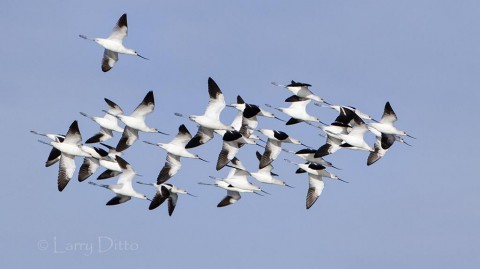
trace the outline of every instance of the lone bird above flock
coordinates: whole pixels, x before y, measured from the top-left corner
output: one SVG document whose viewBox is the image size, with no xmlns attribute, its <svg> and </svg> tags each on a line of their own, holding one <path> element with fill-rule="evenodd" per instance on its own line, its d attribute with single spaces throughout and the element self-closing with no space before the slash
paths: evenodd
<svg viewBox="0 0 480 269">
<path fill-rule="evenodd" d="M 105 48 L 104 54 L 101 67 L 103 72 L 109 71 L 115 64 L 119 60 L 118 53 L 138 56 L 144 59 L 149 60 L 142 56 L 132 49 L 126 48 L 123 44 L 123 40 L 128 34 L 127 18 L 127 14 L 123 14 L 119 19 L 112 32 L 108 38 L 89 38 L 84 35 L 79 35 L 81 38 L 93 41 Z"/>
</svg>

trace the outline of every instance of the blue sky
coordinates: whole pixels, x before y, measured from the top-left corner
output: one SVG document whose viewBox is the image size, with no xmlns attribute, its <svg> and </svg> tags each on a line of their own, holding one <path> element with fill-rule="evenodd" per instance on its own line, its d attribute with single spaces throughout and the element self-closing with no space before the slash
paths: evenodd
<svg viewBox="0 0 480 269">
<path fill-rule="evenodd" d="M 0 2 L 1 66 L 0 118 L 3 125 L 3 191 L 0 202 L 4 216 L 0 230 L 1 266 L 41 264 L 77 268 L 93 265 L 128 266 L 151 264 L 168 267 L 244 268 L 248 266 L 286 268 L 311 266 L 389 268 L 471 268 L 479 264 L 480 185 L 476 169 L 479 145 L 476 141 L 480 54 L 480 4 L 476 1 L 244 1 L 139 1 L 128 3 L 113 1 L 41 1 L 4 1 Z M 370 167 L 366 166 L 367 152 L 340 151 L 327 159 L 343 169 L 335 172 L 350 184 L 326 179 L 324 192 L 310 211 L 304 208 L 308 183 L 307 176 L 294 174 L 295 168 L 281 159 L 298 160 L 284 152 L 274 164 L 277 171 L 294 189 L 264 186 L 272 195 L 263 197 L 247 194 L 235 205 L 220 209 L 215 206 L 225 194 L 224 190 L 196 184 L 211 176 L 226 176 L 227 170 L 215 171 L 215 163 L 222 144 L 218 138 L 192 151 L 211 161 L 184 160 L 182 170 L 170 181 L 199 197 L 180 197 L 175 213 L 169 218 L 165 206 L 148 212 L 148 202 L 137 199 L 113 208 L 104 205 L 113 195 L 106 190 L 76 181 L 76 174 L 62 194 L 56 188 L 58 166 L 43 167 L 49 150 L 29 130 L 63 134 L 75 119 L 85 139 L 97 132 L 99 128 L 78 112 L 101 116 L 105 97 L 117 103 L 129 114 L 149 90 L 153 90 L 156 98 L 155 112 L 147 118 L 149 124 L 173 135 L 182 122 L 194 134 L 196 125 L 172 114 L 201 114 L 208 100 L 206 79 L 210 76 L 215 79 L 230 104 L 239 94 L 250 103 L 281 106 L 290 93 L 269 83 L 273 81 L 287 84 L 291 79 L 312 84 L 312 89 L 331 103 L 355 106 L 377 118 L 381 116 L 386 101 L 390 101 L 399 118 L 397 125 L 419 139 L 409 141 L 414 147 L 396 144 L 385 157 Z M 116 66 L 107 74 L 100 71 L 103 48 L 79 38 L 78 34 L 106 37 L 122 13 L 128 13 L 129 35 L 124 44 L 152 60 L 122 55 Z M 123 155 L 143 177 L 138 180 L 153 182 L 164 162 L 166 152 L 138 142 Z M 325 142 L 316 129 L 306 125 L 285 126 L 274 120 L 261 118 L 259 127 L 283 130 L 315 148 Z M 254 151 L 262 148 L 245 146 L 238 157 L 252 170 L 257 166 Z M 328 123 L 336 117 L 334 111 L 310 106 L 309 111 Z M 141 139 L 164 143 L 173 137 L 141 133 Z M 228 123 L 233 119 L 234 111 L 226 108 L 221 119 Z M 151 197 L 154 191 L 147 186 L 134 186 Z M 366 139 L 373 144 L 374 138 L 370 133 Z M 290 150 L 301 149 L 288 144 Z"/>
</svg>

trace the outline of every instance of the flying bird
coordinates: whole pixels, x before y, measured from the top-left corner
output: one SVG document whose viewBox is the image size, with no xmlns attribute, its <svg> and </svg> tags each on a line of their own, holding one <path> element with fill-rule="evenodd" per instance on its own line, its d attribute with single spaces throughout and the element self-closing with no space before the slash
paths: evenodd
<svg viewBox="0 0 480 269">
<path fill-rule="evenodd" d="M 369 123 L 369 125 L 377 130 L 382 133 L 396 135 L 401 135 L 410 137 L 415 139 L 416 138 L 408 134 L 404 131 L 398 129 L 393 125 L 397 120 L 398 119 L 394 111 L 389 102 L 388 101 L 385 105 L 384 112 L 380 121 L 381 122 L 375 122 Z"/>
<path fill-rule="evenodd" d="M 197 196 L 191 194 L 185 190 L 179 188 L 174 185 L 166 183 L 158 185 L 159 184 L 146 183 L 137 181 L 137 183 L 145 185 L 153 185 L 156 189 L 156 193 L 149 206 L 149 210 L 153 210 L 162 204 L 168 199 L 168 210 L 169 216 L 172 216 L 173 212 L 175 209 L 178 199 L 178 194 L 186 194 L 195 197 Z"/>
<path fill-rule="evenodd" d="M 70 126 L 64 140 L 60 142 L 61 141 L 51 141 L 50 144 L 55 148 L 61 152 L 60 162 L 58 176 L 58 189 L 61 193 L 64 189 L 72 177 L 76 167 L 74 160 L 75 156 L 90 157 L 92 156 L 83 150 L 81 145 L 82 139 L 78 124 L 75 120 Z"/>
<path fill-rule="evenodd" d="M 52 148 L 45 164 L 46 167 L 49 167 L 59 161 L 61 156 L 61 152 L 57 149 L 53 147 Z M 54 134 L 44 133 L 40 133 L 36 131 L 30 131 L 31 133 L 49 138 L 51 141 L 62 142 L 64 142 L 63 141 L 65 137 L 64 135 Z"/>
<path fill-rule="evenodd" d="M 92 143 L 96 143 L 105 141 L 113 137 L 113 131 L 123 133 L 124 129 L 118 125 L 118 119 L 116 116 L 123 114 L 123 110 L 114 102 L 104 97 L 105 102 L 108 104 L 109 108 L 103 117 L 90 116 L 83 112 L 80 112 L 80 114 L 92 120 L 97 123 L 100 127 L 100 131 L 96 134 L 90 138 L 86 140 L 86 144 Z"/>
<path fill-rule="evenodd" d="M 412 146 L 406 142 L 403 138 L 397 135 L 387 134 L 379 132 L 375 130 L 370 130 L 373 131 L 376 136 L 376 140 L 374 146 L 374 151 L 369 154 L 367 161 L 367 165 L 369 166 L 371 165 L 383 157 L 389 149 L 396 141 L 399 142 L 403 143 L 409 146 Z"/>
<path fill-rule="evenodd" d="M 260 132 L 268 138 L 264 153 L 263 154 L 259 164 L 259 169 L 261 169 L 272 163 L 279 155 L 282 151 L 281 144 L 284 143 L 303 144 L 298 140 L 291 137 L 284 132 L 275 130 L 267 129 L 261 129 Z"/>
<path fill-rule="evenodd" d="M 157 184 L 159 185 L 165 182 L 176 174 L 179 170 L 181 166 L 180 159 L 181 157 L 188 158 L 199 159 L 203 161 L 208 162 L 201 158 L 196 154 L 190 153 L 185 147 L 187 143 L 191 140 L 192 136 L 184 124 L 179 126 L 178 133 L 174 139 L 168 143 L 155 143 L 144 141 L 145 143 L 160 147 L 167 151 L 167 159 L 164 166 L 161 170 L 157 178 Z"/>
<path fill-rule="evenodd" d="M 119 156 L 117 156 L 116 159 L 122 169 L 122 173 L 119 177 L 116 184 L 112 184 L 108 185 L 99 184 L 89 181 L 89 184 L 105 188 L 110 190 L 116 194 L 113 198 L 106 203 L 107 206 L 116 205 L 129 201 L 132 197 L 140 199 L 150 200 L 145 195 L 138 192 L 133 189 L 132 185 L 132 181 L 136 174 L 136 173 L 132 167 L 129 163 Z"/>
<path fill-rule="evenodd" d="M 90 38 L 84 35 L 79 35 L 81 38 L 93 41 L 105 48 L 101 68 L 103 72 L 109 71 L 115 64 L 119 59 L 117 54 L 125 54 L 134 55 L 144 59 L 149 60 L 139 54 L 135 50 L 127 48 L 123 45 L 123 40 L 128 34 L 127 18 L 127 14 L 123 14 L 119 19 L 112 32 L 108 38 Z"/>
<path fill-rule="evenodd" d="M 126 125 L 122 134 L 122 136 L 116 147 L 117 152 L 123 151 L 128 148 L 137 140 L 139 135 L 138 131 L 153 133 L 160 133 L 166 135 L 168 134 L 162 132 L 155 128 L 150 127 L 146 124 L 145 119 L 147 115 L 151 114 L 154 110 L 155 104 L 153 91 L 149 91 L 146 95 L 142 101 L 133 112 L 130 116 L 122 114 L 115 115 L 111 114 L 119 119 Z"/>
<path fill-rule="evenodd" d="M 329 103 L 324 100 L 324 99 L 317 95 L 316 95 L 308 88 L 312 86 L 312 85 L 306 83 L 296 82 L 292 80 L 290 84 L 286 85 L 282 85 L 275 82 L 272 82 L 273 85 L 285 88 L 291 92 L 295 95 L 302 98 L 305 98 L 324 103 L 329 104 Z"/>
<path fill-rule="evenodd" d="M 222 92 L 216 82 L 210 77 L 208 79 L 208 91 L 210 99 L 206 109 L 203 115 L 193 115 L 189 116 L 189 119 L 195 122 L 200 126 L 195 136 L 187 143 L 186 148 L 193 148 L 201 145 L 209 141 L 213 138 L 213 134 L 214 130 L 221 130 L 234 131 L 233 126 L 229 126 L 224 124 L 220 121 L 220 114 L 225 107 L 226 106 L 224 96 Z"/>
</svg>

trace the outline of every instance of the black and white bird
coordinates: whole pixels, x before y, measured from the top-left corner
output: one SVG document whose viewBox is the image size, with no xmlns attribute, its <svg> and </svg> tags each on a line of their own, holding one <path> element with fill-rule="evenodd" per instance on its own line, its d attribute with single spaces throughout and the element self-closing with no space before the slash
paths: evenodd
<svg viewBox="0 0 480 269">
<path fill-rule="evenodd" d="M 368 120 L 377 121 L 374 119 L 369 115 L 361 111 L 357 108 L 351 106 L 337 105 L 324 105 L 319 103 L 315 103 L 316 106 L 323 107 L 327 107 L 332 109 L 340 113 L 341 111 L 341 109 L 347 109 L 352 111 L 358 115 L 361 118 L 365 120 Z"/>
<path fill-rule="evenodd" d="M 49 167 L 59 161 L 61 156 L 61 152 L 57 149 L 53 147 L 52 148 L 46 161 L 45 163 L 45 167 Z M 49 138 L 51 141 L 62 142 L 64 142 L 63 141 L 65 137 L 64 135 L 56 134 L 42 133 L 35 131 L 32 130 L 31 133 Z"/>
<path fill-rule="evenodd" d="M 320 158 L 330 154 L 332 154 L 342 148 L 341 145 L 343 140 L 334 134 L 342 134 L 347 135 L 349 130 L 351 130 L 351 122 L 353 121 L 354 111 L 341 107 L 339 114 L 336 118 L 330 125 L 326 126 L 320 126 L 321 129 L 327 134 L 326 143 L 319 147 L 315 153 L 313 157 L 316 158 Z"/>
<path fill-rule="evenodd" d="M 260 132 L 268 138 L 264 153 L 263 154 L 259 164 L 259 170 L 267 166 L 273 162 L 280 154 L 282 150 L 281 146 L 283 142 L 284 143 L 302 144 L 300 141 L 290 136 L 284 132 L 275 130 L 267 129 L 261 129 Z"/>
<path fill-rule="evenodd" d="M 113 205 L 117 205 L 129 201 L 132 197 L 135 198 L 149 200 L 145 195 L 140 193 L 133 189 L 132 182 L 133 178 L 135 177 L 136 173 L 132 167 L 129 163 L 119 156 L 117 156 L 116 159 L 122 169 L 122 173 L 119 177 L 116 184 L 112 184 L 108 185 L 99 184 L 89 181 L 89 184 L 105 188 L 110 190 L 117 195 L 107 202 L 106 205 L 110 206 Z"/>
<path fill-rule="evenodd" d="M 90 138 L 86 140 L 86 144 L 92 143 L 96 143 L 105 141 L 113 137 L 113 132 L 123 133 L 124 128 L 120 127 L 118 123 L 117 115 L 123 114 L 123 110 L 117 104 L 110 100 L 104 97 L 105 102 L 108 104 L 109 108 L 103 117 L 90 116 L 83 112 L 80 112 L 80 114 L 92 120 L 97 123 L 100 127 L 100 131 L 96 134 Z"/>
<path fill-rule="evenodd" d="M 161 170 L 157 178 L 157 184 L 159 185 L 165 182 L 176 174 L 180 170 L 181 166 L 180 157 L 198 159 L 207 162 L 196 154 L 189 152 L 185 147 L 187 143 L 191 140 L 192 136 L 184 124 L 179 126 L 178 132 L 175 138 L 168 143 L 155 143 L 144 141 L 145 143 L 157 146 L 167 151 L 167 156 L 165 164 Z"/>
<path fill-rule="evenodd" d="M 216 82 L 209 76 L 208 83 L 208 91 L 210 99 L 206 109 L 203 115 L 193 115 L 189 116 L 189 119 L 195 122 L 199 125 L 198 131 L 194 137 L 187 143 L 186 148 L 193 148 L 204 144 L 212 139 L 214 135 L 214 130 L 224 130 L 231 131 L 235 130 L 232 126 L 224 125 L 220 120 L 220 114 L 226 106 L 224 96 L 222 92 Z"/>
<path fill-rule="evenodd" d="M 159 184 L 146 183 L 137 181 L 137 183 L 145 185 L 153 185 L 156 189 L 156 193 L 149 206 L 149 210 L 152 210 L 160 206 L 164 202 L 168 199 L 168 210 L 169 216 L 172 216 L 176 206 L 178 199 L 178 194 L 186 194 L 195 197 L 197 196 L 191 194 L 185 190 L 177 187 L 174 185 L 166 183 L 158 185 Z"/>
<path fill-rule="evenodd" d="M 388 101 L 385 105 L 384 112 L 380 121 L 378 122 L 373 122 L 368 124 L 369 126 L 374 128 L 380 132 L 382 133 L 396 135 L 409 136 L 407 137 L 415 138 L 404 131 L 397 129 L 394 125 L 394 121 L 395 123 L 398 119 L 389 102 Z"/>
<path fill-rule="evenodd" d="M 243 168 L 245 168 L 241 162 L 236 158 L 232 161 L 232 167 L 227 177 L 223 179 L 219 178 L 211 177 L 215 182 L 212 184 L 200 182 L 199 184 L 204 185 L 212 185 L 227 190 L 227 194 L 220 202 L 216 207 L 222 207 L 230 205 L 237 202 L 241 197 L 240 193 L 245 192 L 249 193 L 253 193 L 260 194 L 256 192 L 261 191 L 267 193 L 259 187 L 252 184 L 248 182 L 247 177 L 251 174 Z"/>
<path fill-rule="evenodd" d="M 324 103 L 329 104 L 329 103 L 324 100 L 324 99 L 317 95 L 316 95 L 308 88 L 312 86 L 312 85 L 306 83 L 296 82 L 292 80 L 290 84 L 286 85 L 282 85 L 275 82 L 272 82 L 273 85 L 285 88 L 291 92 L 295 95 L 299 97 L 305 98 Z"/>
<path fill-rule="evenodd" d="M 325 130 L 326 134 L 330 136 L 342 140 L 342 144 L 340 144 L 340 147 L 345 148 L 357 150 L 364 150 L 372 152 L 375 151 L 367 143 L 364 139 L 364 135 L 369 129 L 365 122 L 357 115 L 353 112 L 353 120 L 354 124 L 352 124 L 352 128 L 349 128 L 347 135 L 343 132 L 336 132 L 329 130 Z"/>
<path fill-rule="evenodd" d="M 82 149 L 82 137 L 78 126 L 78 122 L 74 121 L 70 126 L 64 140 L 60 142 L 61 141 L 51 141 L 50 144 L 55 148 L 61 152 L 60 162 L 58 176 L 58 190 L 63 191 L 72 177 L 76 168 L 74 159 L 76 156 L 87 157 L 91 157 L 91 155 Z"/>
<path fill-rule="evenodd" d="M 270 184 L 283 186 L 292 187 L 289 185 L 283 180 L 276 178 L 278 175 L 272 172 L 273 166 L 270 164 L 259 170 L 256 172 L 252 172 L 250 173 L 252 177 L 256 179 L 258 181 L 266 184 Z M 261 155 L 257 150 L 256 155 L 257 159 L 260 161 L 262 157 L 262 153 Z"/>
<path fill-rule="evenodd" d="M 146 124 L 145 119 L 147 115 L 151 114 L 154 110 L 155 104 L 153 91 L 149 91 L 144 98 L 131 115 L 127 116 L 122 114 L 117 115 L 113 115 L 122 121 L 126 125 L 123 132 L 122 136 L 117 145 L 116 148 L 117 151 L 123 151 L 128 148 L 138 139 L 139 135 L 139 131 L 143 132 L 154 133 L 160 133 L 166 135 L 168 134 L 162 132 L 155 128 L 150 127 Z"/>
<path fill-rule="evenodd" d="M 306 109 L 307 105 L 311 102 L 311 99 L 300 97 L 295 95 L 288 98 L 287 97 L 287 101 L 291 103 L 289 107 L 285 108 L 274 108 L 277 110 L 282 112 L 291 117 L 287 122 L 286 125 L 291 125 L 296 124 L 302 122 L 315 122 L 322 123 L 320 119 L 307 113 Z"/>
<path fill-rule="evenodd" d="M 84 35 L 79 35 L 81 38 L 93 41 L 105 48 L 101 67 L 102 71 L 106 72 L 110 70 L 118 60 L 118 53 L 123 54 L 134 55 L 149 60 L 142 56 L 132 49 L 126 48 L 123 44 L 124 38 L 128 35 L 127 14 L 123 14 L 119 19 L 114 27 L 112 32 L 108 38 L 89 38 Z"/>
</svg>

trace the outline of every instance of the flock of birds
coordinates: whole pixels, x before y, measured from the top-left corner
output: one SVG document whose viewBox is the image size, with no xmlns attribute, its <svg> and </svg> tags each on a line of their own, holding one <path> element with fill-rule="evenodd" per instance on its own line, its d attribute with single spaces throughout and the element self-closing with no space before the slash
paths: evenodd
<svg viewBox="0 0 480 269">
<path fill-rule="evenodd" d="M 241 198 L 241 193 L 254 193 L 260 195 L 267 192 L 247 179 L 252 177 L 261 183 L 292 187 L 282 180 L 273 171 L 273 163 L 283 151 L 297 156 L 306 161 L 298 163 L 284 159 L 297 167 L 296 173 L 304 173 L 308 174 L 309 186 L 306 198 L 306 208 L 309 209 L 317 200 L 324 188 L 323 178 L 328 178 L 345 181 L 329 171 L 328 168 L 339 169 L 323 158 L 341 149 L 359 150 L 368 151 L 367 165 L 371 165 L 384 156 L 395 141 L 409 145 L 403 138 L 412 136 L 394 126 L 397 117 L 388 101 L 385 106 L 382 118 L 378 121 L 357 109 L 349 106 L 332 105 L 310 90 L 311 85 L 293 81 L 289 85 L 272 84 L 289 90 L 293 95 L 287 98 L 288 107 L 280 108 L 264 105 L 291 117 L 287 122 L 257 105 L 248 103 L 238 96 L 235 104 L 227 105 L 223 94 L 216 82 L 210 77 L 208 83 L 209 102 L 203 115 L 191 115 L 187 118 L 197 124 L 198 130 L 193 137 L 184 123 L 179 126 L 177 135 L 168 143 L 143 142 L 161 148 L 167 152 L 166 160 L 158 175 L 156 183 L 136 182 L 139 184 L 150 185 L 157 189 L 152 199 L 134 189 L 133 180 L 137 174 L 131 165 L 122 157 L 122 153 L 136 143 L 141 132 L 167 134 L 146 124 L 146 117 L 154 111 L 155 103 L 153 91 L 149 91 L 137 107 L 130 115 L 126 115 L 121 107 L 109 99 L 105 98 L 108 109 L 102 117 L 92 116 L 82 112 L 80 114 L 90 119 L 100 126 L 99 132 L 83 142 L 77 120 L 73 121 L 65 135 L 31 132 L 50 138 L 49 142 L 39 141 L 52 147 L 45 165 L 48 167 L 59 162 L 58 180 L 58 190 L 63 191 L 76 171 L 75 157 L 83 157 L 83 162 L 78 173 L 78 181 L 82 182 L 90 177 L 101 167 L 106 168 L 96 179 L 101 180 L 118 177 L 116 184 L 100 184 L 94 181 L 88 181 L 93 185 L 105 188 L 116 194 L 106 205 L 116 205 L 129 201 L 132 197 L 151 201 L 148 209 L 153 210 L 168 200 L 168 211 L 171 216 L 178 200 L 178 194 L 192 194 L 168 182 L 181 168 L 181 158 L 190 158 L 208 162 L 189 150 L 204 145 L 216 136 L 222 137 L 222 145 L 216 164 L 216 171 L 228 167 L 230 170 L 226 178 L 211 177 L 214 183 L 198 182 L 203 185 L 211 185 L 224 189 L 228 193 L 216 206 L 221 207 L 233 204 Z M 326 137 L 326 143 L 316 148 L 311 148 L 280 130 L 258 129 L 258 117 L 265 117 L 283 121 L 288 125 L 294 125 L 302 122 L 322 130 Z M 146 59 L 135 51 L 124 47 L 122 43 L 127 34 L 127 14 L 123 14 L 117 23 L 112 33 L 107 39 L 80 37 L 92 40 L 106 48 L 101 66 L 104 72 L 109 71 L 118 60 L 118 53 L 136 55 Z M 248 144 L 263 147 L 263 153 L 257 150 L 258 170 L 254 172 L 248 170 L 236 156 L 243 147 Z M 307 106 L 313 101 L 316 106 L 329 107 L 338 111 L 339 115 L 331 124 L 325 124 L 315 117 L 307 113 Z M 225 124 L 219 118 L 226 105 L 239 111 L 231 124 Z M 115 132 L 122 134 L 116 146 L 112 147 L 103 142 L 113 138 Z M 375 144 L 371 147 L 364 139 L 364 135 L 370 131 L 376 136 Z M 281 147 L 285 142 L 303 146 L 299 151 L 291 151 Z M 174 113 L 179 117 L 185 117 L 179 113 Z"/>
</svg>

